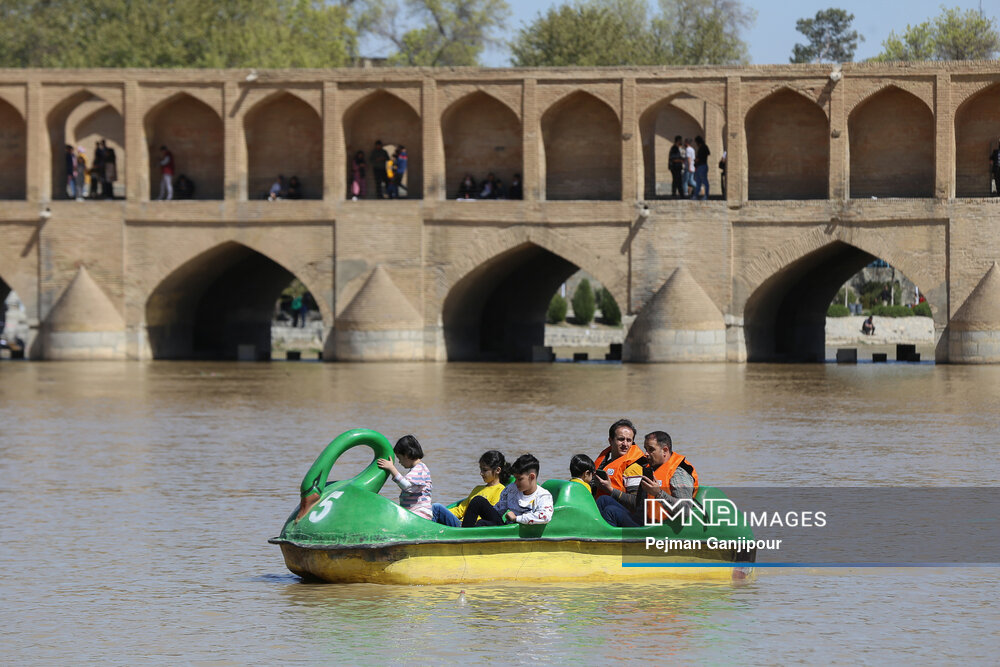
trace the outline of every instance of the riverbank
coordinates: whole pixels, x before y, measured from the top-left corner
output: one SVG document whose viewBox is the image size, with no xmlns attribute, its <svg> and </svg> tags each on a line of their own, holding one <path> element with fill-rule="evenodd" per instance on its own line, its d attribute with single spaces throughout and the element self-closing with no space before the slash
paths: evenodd
<svg viewBox="0 0 1000 667">
<path fill-rule="evenodd" d="M 897 318 L 873 316 L 875 331 L 873 335 L 866 335 L 861 332 L 862 323 L 868 318 L 862 316 L 850 316 L 837 318 L 826 318 L 826 341 L 828 345 L 893 345 L 899 343 L 926 344 L 933 345 L 935 341 L 935 333 L 933 319 L 929 317 L 901 317 Z"/>
</svg>

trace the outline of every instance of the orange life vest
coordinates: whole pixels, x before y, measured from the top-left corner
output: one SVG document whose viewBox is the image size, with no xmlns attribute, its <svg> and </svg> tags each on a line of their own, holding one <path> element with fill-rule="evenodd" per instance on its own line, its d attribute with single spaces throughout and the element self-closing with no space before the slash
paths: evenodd
<svg viewBox="0 0 1000 667">
<path fill-rule="evenodd" d="M 639 459 L 646 455 L 637 445 L 633 444 L 625 454 L 614 459 L 606 461 L 611 452 L 610 445 L 601 452 L 595 464 L 596 469 L 605 471 L 613 488 L 625 491 L 624 474 L 625 470 Z M 607 494 L 601 486 L 594 484 L 596 498 Z"/>
<path fill-rule="evenodd" d="M 674 452 L 663 464 L 653 471 L 654 479 L 657 481 L 660 488 L 665 490 L 672 496 L 674 495 L 670 486 L 670 482 L 674 474 L 678 468 L 682 468 L 690 474 L 693 479 L 693 484 L 692 497 L 696 496 L 698 489 L 698 477 L 695 468 L 687 460 L 684 456 Z M 659 511 L 663 511 L 662 507 Z"/>
</svg>

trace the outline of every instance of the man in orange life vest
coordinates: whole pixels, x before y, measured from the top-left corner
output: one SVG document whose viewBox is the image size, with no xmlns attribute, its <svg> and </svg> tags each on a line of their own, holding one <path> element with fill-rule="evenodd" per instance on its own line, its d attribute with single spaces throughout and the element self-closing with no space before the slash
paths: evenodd
<svg viewBox="0 0 1000 667">
<path fill-rule="evenodd" d="M 635 462 L 644 456 L 643 451 L 633 443 L 637 429 L 629 419 L 620 419 L 609 427 L 609 446 L 600 453 L 595 464 L 596 472 L 592 483 L 595 497 L 600 498 L 616 491 L 625 492 L 624 476 L 638 476 L 642 474 L 640 465 Z"/>
<path fill-rule="evenodd" d="M 697 473 L 685 457 L 672 451 L 672 440 L 665 431 L 655 431 L 645 436 L 644 443 L 646 458 L 636 463 L 641 464 L 643 477 L 636 492 L 616 492 L 597 499 L 597 503 L 603 517 L 612 525 L 618 527 L 636 527 L 644 525 L 645 498 L 649 497 L 674 502 L 678 499 L 691 499 L 697 493 L 698 485 Z"/>
</svg>

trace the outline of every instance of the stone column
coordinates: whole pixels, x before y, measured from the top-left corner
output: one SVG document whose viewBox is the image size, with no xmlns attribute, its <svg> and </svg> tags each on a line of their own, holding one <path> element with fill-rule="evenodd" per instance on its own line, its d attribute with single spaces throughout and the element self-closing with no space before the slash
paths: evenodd
<svg viewBox="0 0 1000 667">
<path fill-rule="evenodd" d="M 832 89 L 830 93 L 830 133 L 829 156 L 829 186 L 828 195 L 831 200 L 843 200 L 849 198 L 848 188 L 849 180 L 849 149 L 847 137 L 847 120 L 845 104 L 845 86 L 842 80 L 832 83 Z"/>
<path fill-rule="evenodd" d="M 339 99 L 336 82 L 332 81 L 323 81 L 322 104 L 323 132 L 323 199 L 328 200 L 340 200 L 346 197 L 346 151 L 342 126 L 343 111 Z"/>
<path fill-rule="evenodd" d="M 523 164 L 522 183 L 524 200 L 535 201 L 545 198 L 544 177 L 544 170 L 540 169 L 541 152 L 540 147 L 540 131 L 537 107 L 537 79 L 524 79 L 522 90 L 522 112 Z"/>
<path fill-rule="evenodd" d="M 438 110 L 436 80 L 428 77 L 423 82 L 421 100 L 421 116 L 424 159 L 423 166 L 423 184 L 425 200 L 442 200 L 446 197 L 445 174 L 445 168 Z"/>
<path fill-rule="evenodd" d="M 239 87 L 235 81 L 226 81 L 223 85 L 224 154 L 224 200 L 245 200 L 247 196 L 247 163 L 243 127 L 243 115 L 241 111 L 234 114 L 234 107 L 239 97 Z"/>
<path fill-rule="evenodd" d="M 935 118 L 936 124 L 935 169 L 935 198 L 946 199 L 954 197 L 955 187 L 955 159 L 954 114 L 951 97 L 951 82 L 950 75 L 946 73 L 940 73 L 936 76 L 935 85 Z"/>
<path fill-rule="evenodd" d="M 138 82 L 134 80 L 126 80 L 124 90 L 124 130 L 125 151 L 127 158 L 127 164 L 124 176 L 127 201 L 131 204 L 150 199 L 148 149 L 144 144 L 143 113 Z"/>
<path fill-rule="evenodd" d="M 622 201 L 634 201 L 643 197 L 638 188 L 638 163 L 636 153 L 637 149 L 640 145 L 638 123 L 636 115 L 636 80 L 632 78 L 624 78 L 621 84 L 621 122 L 622 128 L 621 141 L 622 161 L 621 184 L 622 188 L 621 197 Z"/>
<path fill-rule="evenodd" d="M 26 126 L 26 197 L 29 202 L 47 202 L 52 200 L 52 178 L 45 178 L 45 163 L 51 162 L 50 151 L 42 106 L 42 95 L 41 84 L 37 81 L 27 82 L 25 114 Z"/>
<path fill-rule="evenodd" d="M 744 200 L 745 187 L 747 176 L 745 169 L 745 145 L 744 132 L 745 120 L 742 107 L 740 78 L 736 76 L 729 76 L 726 83 L 726 126 L 728 135 L 727 140 L 727 203 L 730 208 L 738 208 Z"/>
</svg>

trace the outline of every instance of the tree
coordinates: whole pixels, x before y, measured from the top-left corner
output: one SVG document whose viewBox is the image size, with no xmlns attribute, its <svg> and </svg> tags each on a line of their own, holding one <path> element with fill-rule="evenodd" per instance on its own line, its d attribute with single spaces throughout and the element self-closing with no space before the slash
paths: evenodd
<svg viewBox="0 0 1000 667">
<path fill-rule="evenodd" d="M 200 0 L 177 0 L 167 3 L 145 0 L 6 0 L 0 4 L 0 67 L 332 67 L 347 64 L 356 48 L 356 34 L 347 24 L 348 10 L 343 6 L 315 0 L 234 0 L 224 3 L 206 3 Z"/>
<path fill-rule="evenodd" d="M 592 66 L 734 64 L 748 61 L 748 49 L 739 32 L 753 24 L 755 12 L 744 7 L 739 0 L 660 0 L 658 13 L 651 15 L 645 0 L 580 0 L 552 8 L 521 29 L 511 45 L 514 66 Z"/>
<path fill-rule="evenodd" d="M 553 66 L 608 66 L 656 64 L 652 40 L 643 33 L 648 33 L 646 4 L 640 0 L 626 0 L 622 2 L 594 1 L 573 5 L 565 4 L 551 8 L 544 16 L 539 15 L 533 23 L 521 30 L 511 46 L 513 65 L 524 67 Z"/>
<path fill-rule="evenodd" d="M 865 40 L 855 31 L 850 29 L 854 16 L 842 9 L 831 8 L 817 12 L 814 18 L 796 20 L 796 30 L 804 35 L 810 43 L 806 45 L 795 43 L 791 63 L 833 62 L 838 63 L 852 61 L 859 42 Z"/>
<path fill-rule="evenodd" d="M 390 43 L 396 51 L 387 59 L 390 64 L 416 66 L 458 66 L 479 64 L 479 58 L 486 46 L 498 43 L 496 34 L 505 27 L 510 10 L 506 0 L 372 0 L 362 22 L 363 28 Z"/>
<path fill-rule="evenodd" d="M 995 20 L 971 9 L 964 11 L 958 8 L 947 9 L 942 6 L 942 13 L 935 18 L 914 26 L 908 25 L 901 36 L 892 31 L 882 45 L 884 51 L 872 59 L 876 61 L 958 60 L 995 59 L 1000 52 L 1000 35 Z"/>
<path fill-rule="evenodd" d="M 588 279 L 584 278 L 580 282 L 574 292 L 572 299 L 575 320 L 577 324 L 589 324 L 593 319 L 596 309 L 595 296 Z"/>
<path fill-rule="evenodd" d="M 749 63 L 749 53 L 747 45 L 740 37 L 742 31 L 751 27 L 756 20 L 756 11 L 743 5 L 740 0 L 660 0 L 661 16 L 654 21 L 654 29 L 659 38 L 668 48 L 673 65 L 744 64 Z"/>
<path fill-rule="evenodd" d="M 605 324 L 613 326 L 619 326 L 622 322 L 621 311 L 614 297 L 606 287 L 602 287 L 599 301 L 602 314 L 602 318 Z"/>
<path fill-rule="evenodd" d="M 557 292 L 551 299 L 547 312 L 547 323 L 556 324 L 565 321 L 568 308 L 567 300 Z"/>
</svg>

